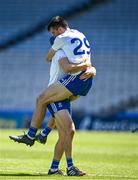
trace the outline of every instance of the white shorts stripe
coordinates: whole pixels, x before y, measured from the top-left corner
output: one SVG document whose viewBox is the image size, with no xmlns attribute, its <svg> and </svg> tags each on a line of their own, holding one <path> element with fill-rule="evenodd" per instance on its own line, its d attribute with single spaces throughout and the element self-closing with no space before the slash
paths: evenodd
<svg viewBox="0 0 138 180">
<path fill-rule="evenodd" d="M 55 104 L 53 103 L 49 104 L 51 105 L 53 111 L 56 112 L 57 112 L 57 108 Z"/>
<path fill-rule="evenodd" d="M 66 82 L 66 85 L 70 83 L 69 82 L 73 81 L 76 77 L 75 75 L 67 84 Z"/>
<path fill-rule="evenodd" d="M 62 82 L 64 83 L 61 84 L 65 85 L 68 81 L 71 81 L 69 80 L 73 78 L 73 76 L 70 76 L 69 78 Z"/>
<path fill-rule="evenodd" d="M 66 80 L 63 82 L 64 87 L 65 86 L 75 79 L 76 77 L 77 76 L 72 76 L 70 77 Z"/>
</svg>

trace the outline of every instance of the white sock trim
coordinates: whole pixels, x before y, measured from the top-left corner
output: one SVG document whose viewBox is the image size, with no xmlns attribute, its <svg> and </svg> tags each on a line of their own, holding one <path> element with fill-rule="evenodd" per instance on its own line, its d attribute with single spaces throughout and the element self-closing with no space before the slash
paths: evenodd
<svg viewBox="0 0 138 180">
<path fill-rule="evenodd" d="M 30 137 L 27 133 L 27 137 L 31 139 L 32 140 L 36 139 L 35 138 L 34 136 L 34 138 Z"/>
<path fill-rule="evenodd" d="M 70 170 L 73 166 L 71 166 L 66 169 Z"/>
<path fill-rule="evenodd" d="M 43 132 L 42 130 L 40 133 L 43 137 L 47 137 L 46 136 Z"/>
<path fill-rule="evenodd" d="M 57 168 L 51 169 L 50 167 L 50 171 L 53 172 L 57 171 L 59 169 Z"/>
</svg>

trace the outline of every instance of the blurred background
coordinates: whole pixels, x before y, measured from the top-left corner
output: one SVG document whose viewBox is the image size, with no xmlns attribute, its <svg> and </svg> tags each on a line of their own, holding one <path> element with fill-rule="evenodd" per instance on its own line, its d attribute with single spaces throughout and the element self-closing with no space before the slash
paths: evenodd
<svg viewBox="0 0 138 180">
<path fill-rule="evenodd" d="M 138 0 L 69 0 L 71 1 L 59 0 L 0 0 L 0 128 L 24 128 L 28 127 L 30 122 L 35 105 L 36 99 L 40 92 L 46 88 L 49 80 L 49 71 L 50 65 L 45 62 L 45 55 L 50 47 L 49 42 L 50 35 L 47 31 L 46 26 L 52 16 L 60 15 L 66 18 L 71 28 L 80 30 L 85 34 L 91 44 L 92 56 L 92 62 L 97 70 L 97 75 L 94 79 L 93 88 L 86 97 L 82 97 L 72 104 L 73 110 L 73 117 L 77 129 L 100 130 L 125 130 L 135 132 L 138 128 Z M 48 112 L 43 125 L 44 126 L 49 116 Z"/>
</svg>

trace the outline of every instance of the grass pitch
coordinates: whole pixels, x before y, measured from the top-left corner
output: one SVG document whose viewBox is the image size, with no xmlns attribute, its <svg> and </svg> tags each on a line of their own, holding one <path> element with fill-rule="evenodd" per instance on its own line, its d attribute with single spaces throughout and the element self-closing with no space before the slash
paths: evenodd
<svg viewBox="0 0 138 180">
<path fill-rule="evenodd" d="M 17 180 L 15 179 L 21 180 L 19 179 L 27 180 L 34 179 L 32 180 L 47 179 L 47 180 L 54 179 L 60 180 L 67 179 L 108 179 L 106 180 L 115 179 L 117 180 L 122 179 L 138 179 L 138 133 L 134 133 L 106 132 L 77 132 L 74 141 L 74 161 L 76 166 L 83 170 L 87 172 L 87 175 L 82 177 L 74 177 L 60 176 L 56 175 L 48 176 L 47 174 L 53 155 L 53 150 L 55 143 L 57 139 L 57 132 L 55 131 L 50 134 L 46 145 L 42 145 L 36 142 L 33 147 L 29 147 L 23 144 L 19 144 L 12 141 L 7 137 L 10 135 L 20 135 L 22 132 L 22 130 L 0 130 L 0 180 L 3 179 L 9 180 L 10 179 Z M 66 165 L 65 158 L 64 156 L 60 164 L 60 169 L 66 171 Z"/>
</svg>

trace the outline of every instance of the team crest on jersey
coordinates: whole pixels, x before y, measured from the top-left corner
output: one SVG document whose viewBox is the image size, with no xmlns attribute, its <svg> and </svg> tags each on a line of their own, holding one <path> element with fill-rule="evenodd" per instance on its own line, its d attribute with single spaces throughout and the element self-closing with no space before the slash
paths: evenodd
<svg viewBox="0 0 138 180">
<path fill-rule="evenodd" d="M 62 103 L 58 103 L 59 108 L 63 107 L 62 106 Z"/>
<path fill-rule="evenodd" d="M 59 81 L 63 82 L 65 80 L 63 78 Z"/>
</svg>

